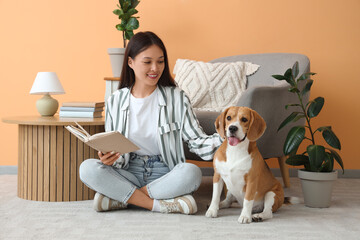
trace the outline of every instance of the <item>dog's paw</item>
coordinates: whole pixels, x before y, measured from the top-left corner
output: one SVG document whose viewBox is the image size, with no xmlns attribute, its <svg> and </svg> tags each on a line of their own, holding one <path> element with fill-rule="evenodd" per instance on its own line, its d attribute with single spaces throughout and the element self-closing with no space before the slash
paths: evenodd
<svg viewBox="0 0 360 240">
<path fill-rule="evenodd" d="M 263 220 L 263 216 L 262 218 L 261 214 L 255 214 L 253 215 L 252 216 L 252 221 L 255 222 L 262 222 Z"/>
<path fill-rule="evenodd" d="M 223 200 L 225 201 L 220 202 L 219 207 L 220 209 L 229 208 L 230 207 L 232 203 L 229 201 Z"/>
<path fill-rule="evenodd" d="M 260 222 L 266 219 L 269 219 L 273 217 L 273 216 L 271 211 L 264 211 L 266 212 L 262 212 L 257 214 L 253 214 L 252 216 L 252 220 L 255 222 Z"/>
<path fill-rule="evenodd" d="M 247 223 L 251 223 L 252 221 L 252 220 L 251 216 L 240 215 L 239 219 L 238 217 L 238 222 L 243 224 Z"/>
<path fill-rule="evenodd" d="M 216 218 L 218 214 L 218 210 L 217 209 L 209 208 L 206 213 L 205 216 L 209 218 Z"/>
</svg>

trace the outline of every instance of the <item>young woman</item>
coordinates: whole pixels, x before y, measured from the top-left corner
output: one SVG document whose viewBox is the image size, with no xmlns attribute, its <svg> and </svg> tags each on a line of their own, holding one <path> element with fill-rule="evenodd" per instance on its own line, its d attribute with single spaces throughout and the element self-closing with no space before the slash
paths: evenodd
<svg viewBox="0 0 360 240">
<path fill-rule="evenodd" d="M 138 146 L 141 150 L 122 155 L 112 152 L 104 154 L 98 153 L 100 159 L 87 159 L 80 165 L 80 179 L 89 187 L 97 192 L 94 199 L 94 207 L 96 211 L 105 211 L 124 208 L 129 204 L 135 205 L 155 212 L 193 214 L 197 212 L 197 205 L 191 194 L 199 188 L 201 181 L 201 170 L 195 165 L 186 163 L 183 148 L 183 140 L 187 142 L 191 151 L 196 153 L 205 160 L 211 160 L 215 151 L 222 143 L 221 137 L 217 134 L 208 137 L 199 125 L 193 111 L 189 100 L 183 91 L 177 88 L 170 74 L 166 49 L 160 38 L 152 32 L 139 32 L 132 37 L 126 49 L 119 90 L 113 93 L 107 101 L 105 109 L 105 131 L 118 130 Z"/>
</svg>

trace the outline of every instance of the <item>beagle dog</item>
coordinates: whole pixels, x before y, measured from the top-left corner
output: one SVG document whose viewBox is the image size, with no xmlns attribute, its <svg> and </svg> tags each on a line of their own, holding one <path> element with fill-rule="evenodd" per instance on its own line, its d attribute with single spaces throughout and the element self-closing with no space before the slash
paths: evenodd
<svg viewBox="0 0 360 240">
<path fill-rule="evenodd" d="M 256 142 L 263 134 L 266 128 L 266 124 L 263 118 L 255 111 L 246 107 L 229 107 L 217 117 L 215 124 L 216 130 L 225 140 L 216 152 L 214 156 L 213 167 L 214 165 L 213 188 L 212 201 L 206 213 L 206 217 L 217 217 L 219 208 L 228 208 L 235 200 L 243 207 L 238 222 L 243 223 L 257 222 L 267 219 L 272 218 L 272 213 L 278 210 L 284 202 L 284 191 L 279 181 L 275 179 L 260 153 L 257 146 Z M 225 200 L 220 203 L 220 197 L 223 187 L 224 181 L 228 190 Z"/>
</svg>

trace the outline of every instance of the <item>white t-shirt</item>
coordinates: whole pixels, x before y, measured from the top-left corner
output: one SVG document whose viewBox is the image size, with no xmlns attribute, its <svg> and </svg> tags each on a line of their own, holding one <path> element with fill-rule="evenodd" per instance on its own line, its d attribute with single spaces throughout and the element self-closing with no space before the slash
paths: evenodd
<svg viewBox="0 0 360 240">
<path fill-rule="evenodd" d="M 157 87 L 152 94 L 144 98 L 136 98 L 132 95 L 130 96 L 129 115 L 129 139 L 141 149 L 134 152 L 137 154 L 140 155 L 160 155 L 160 149 L 158 143 L 158 126 L 159 108 L 158 93 L 159 91 Z"/>
</svg>

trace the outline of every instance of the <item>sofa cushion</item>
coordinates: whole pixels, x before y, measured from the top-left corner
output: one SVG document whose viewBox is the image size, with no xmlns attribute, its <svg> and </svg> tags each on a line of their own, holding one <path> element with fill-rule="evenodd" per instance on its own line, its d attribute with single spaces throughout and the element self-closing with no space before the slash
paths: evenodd
<svg viewBox="0 0 360 240">
<path fill-rule="evenodd" d="M 246 76 L 250 75 L 256 72 L 260 65 L 258 65 L 247 62 L 212 63 L 182 59 L 178 59 L 176 62 L 173 73 L 175 74 L 175 80 L 180 88 L 183 89 L 189 98 L 194 108 L 197 109 L 211 111 L 220 111 L 232 105 L 236 105 L 247 85 L 247 80 Z"/>
</svg>

